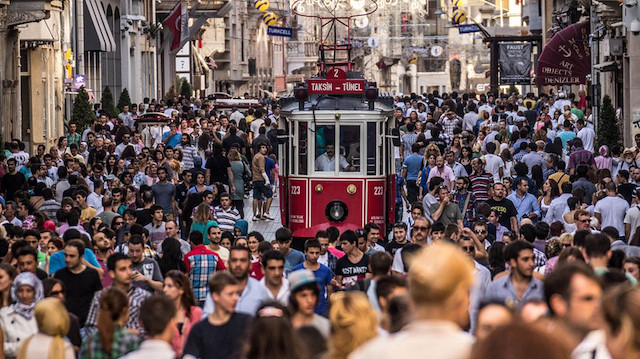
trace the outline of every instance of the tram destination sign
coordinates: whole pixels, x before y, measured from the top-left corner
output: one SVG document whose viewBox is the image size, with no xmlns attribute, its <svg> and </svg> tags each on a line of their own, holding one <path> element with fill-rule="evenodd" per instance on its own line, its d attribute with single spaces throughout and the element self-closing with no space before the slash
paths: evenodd
<svg viewBox="0 0 640 359">
<path fill-rule="evenodd" d="M 311 94 L 333 94 L 360 95 L 365 93 L 365 79 L 308 79 L 308 92 Z"/>
</svg>

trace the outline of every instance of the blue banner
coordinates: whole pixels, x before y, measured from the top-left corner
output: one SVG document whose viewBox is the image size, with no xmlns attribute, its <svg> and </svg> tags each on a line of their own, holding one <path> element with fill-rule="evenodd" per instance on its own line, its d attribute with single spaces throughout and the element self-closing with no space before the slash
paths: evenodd
<svg viewBox="0 0 640 359">
<path fill-rule="evenodd" d="M 292 38 L 292 28 L 285 27 L 281 27 L 269 26 L 268 27 L 267 35 L 272 36 L 276 36 Z"/>
<path fill-rule="evenodd" d="M 481 30 L 478 25 L 474 24 L 468 24 L 464 25 L 460 25 L 458 26 L 459 34 L 473 33 L 477 32 L 481 32 Z"/>
</svg>

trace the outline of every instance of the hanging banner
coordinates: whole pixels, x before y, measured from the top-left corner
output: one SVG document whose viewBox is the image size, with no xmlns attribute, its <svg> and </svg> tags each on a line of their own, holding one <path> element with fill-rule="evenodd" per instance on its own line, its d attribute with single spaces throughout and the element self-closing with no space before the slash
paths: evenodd
<svg viewBox="0 0 640 359">
<path fill-rule="evenodd" d="M 591 71 L 591 65 L 589 40 L 590 26 L 588 20 L 570 25 L 553 36 L 545 45 L 539 57 L 537 66 L 536 77 L 537 75 L 536 83 L 539 85 L 550 85 L 555 86 L 559 85 L 584 84 L 587 82 L 587 76 Z"/>
<path fill-rule="evenodd" d="M 531 43 L 501 42 L 499 45 L 499 58 L 500 80 L 500 84 L 531 84 L 531 70 L 532 66 L 531 59 Z"/>
</svg>

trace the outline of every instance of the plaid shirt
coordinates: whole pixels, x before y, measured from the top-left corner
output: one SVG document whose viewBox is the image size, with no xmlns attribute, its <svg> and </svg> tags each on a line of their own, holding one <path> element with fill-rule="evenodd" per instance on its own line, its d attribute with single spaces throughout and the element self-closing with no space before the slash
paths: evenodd
<svg viewBox="0 0 640 359">
<path fill-rule="evenodd" d="M 476 200 L 477 202 L 475 195 L 469 191 L 465 194 L 460 194 L 457 190 L 453 192 L 452 202 L 457 204 L 463 216 L 463 221 L 466 227 L 475 220 L 475 216 Z M 464 204 L 466 201 L 467 196 L 470 196 L 468 204 L 465 213 L 462 213 L 464 209 Z"/>
<path fill-rule="evenodd" d="M 144 330 L 139 320 L 140 308 L 141 304 L 147 297 L 151 296 L 151 293 L 143 289 L 131 286 L 127 291 L 127 293 L 129 300 L 129 317 L 123 328 L 127 329 L 140 330 L 140 338 L 144 338 Z M 94 294 L 89 312 L 85 325 L 88 334 L 91 334 L 97 331 L 97 319 L 100 306 L 100 299 L 102 294 L 102 290 Z"/>
<path fill-rule="evenodd" d="M 198 245 L 185 255 L 183 260 L 187 268 L 187 272 L 189 276 L 193 289 L 194 294 L 196 301 L 202 303 L 206 300 L 208 292 L 208 279 L 210 275 L 216 271 L 222 271 L 226 269 L 224 262 L 221 259 L 218 254 L 212 251 L 203 245 Z"/>
<path fill-rule="evenodd" d="M 443 126 L 443 131 L 450 139 L 453 135 L 453 131 L 455 127 L 461 127 L 462 123 L 462 120 L 457 116 L 451 119 L 445 114 L 443 114 L 440 119 L 439 123 Z"/>
<path fill-rule="evenodd" d="M 535 247 L 533 251 L 534 253 L 534 260 L 535 268 L 537 269 L 542 267 L 546 265 L 547 259 L 546 254 L 536 248 Z"/>
<path fill-rule="evenodd" d="M 568 169 L 575 168 L 580 164 L 584 164 L 591 165 L 595 164 L 594 158 L 592 152 L 582 149 L 580 149 L 575 151 L 571 154 L 569 159 L 569 163 L 567 167 Z"/>
<path fill-rule="evenodd" d="M 140 339 L 138 336 L 128 332 L 119 326 L 115 328 L 110 355 L 110 357 L 103 349 L 98 332 L 94 332 L 86 337 L 83 342 L 78 355 L 78 359 L 96 359 L 119 358 L 137 349 L 139 345 Z"/>
</svg>

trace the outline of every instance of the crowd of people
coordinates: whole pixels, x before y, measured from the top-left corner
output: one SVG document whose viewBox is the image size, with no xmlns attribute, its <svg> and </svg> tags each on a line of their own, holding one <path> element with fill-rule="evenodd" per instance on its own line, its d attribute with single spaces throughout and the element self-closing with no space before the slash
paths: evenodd
<svg viewBox="0 0 640 359">
<path fill-rule="evenodd" d="M 264 100 L 260 108 L 227 113 L 214 108 L 212 100 L 179 98 L 124 107 L 118 118 L 110 118 L 96 105 L 97 120 L 84 129 L 71 122 L 56 146 L 28 154 L 19 138 L 9 141 L 0 157 L 0 337 L 5 358 L 311 358 L 512 358 L 631 358 L 640 356 L 640 289 L 640 206 L 640 135 L 631 149 L 603 144 L 595 151 L 595 133 L 584 93 L 547 95 L 433 94 L 398 96 L 393 114 L 401 141 L 396 150 L 396 219 L 387 232 L 373 222 L 356 231 L 329 227 L 306 240 L 302 251 L 293 248 L 293 232 L 282 226 L 272 235 L 249 229 L 253 224 L 272 220 L 271 201 L 277 196 L 278 162 L 277 130 L 281 112 L 277 104 Z M 137 117 L 147 112 L 164 112 L 170 123 L 138 127 Z"/>
</svg>

